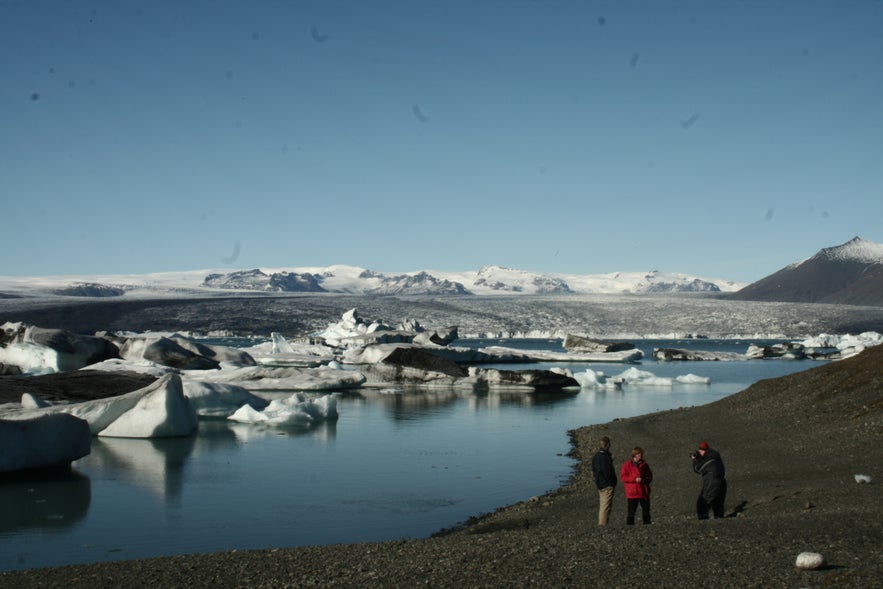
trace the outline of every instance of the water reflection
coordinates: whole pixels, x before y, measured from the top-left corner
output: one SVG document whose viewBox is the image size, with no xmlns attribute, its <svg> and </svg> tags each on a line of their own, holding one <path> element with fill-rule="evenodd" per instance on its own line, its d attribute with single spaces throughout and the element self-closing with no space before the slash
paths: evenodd
<svg viewBox="0 0 883 589">
<path fill-rule="evenodd" d="M 114 438 L 93 438 L 91 454 L 87 458 L 89 462 L 89 467 L 114 472 L 118 478 L 137 484 L 150 490 L 158 496 L 167 500 L 180 496 L 184 483 L 183 470 L 194 449 L 198 436 L 179 438 L 149 439 Z"/>
<path fill-rule="evenodd" d="M 391 413 L 393 420 L 412 420 L 431 417 L 436 414 L 439 408 L 450 406 L 456 403 L 459 397 L 452 389 L 428 390 L 402 388 L 394 390 L 373 390 L 367 389 L 362 392 L 362 397 L 381 406 Z"/>
<path fill-rule="evenodd" d="M 390 412 L 394 420 L 413 420 L 423 418 L 435 418 L 439 408 L 451 407 L 465 399 L 468 407 L 473 411 L 497 408 L 505 406 L 528 407 L 551 405 L 563 402 L 570 402 L 581 393 L 579 389 L 573 389 L 549 391 L 533 391 L 497 389 L 488 391 L 459 391 L 454 389 L 429 390 L 414 387 L 391 390 L 376 390 L 364 389 L 358 396 L 350 395 L 348 401 L 360 399 L 381 405 Z"/>
<path fill-rule="evenodd" d="M 537 391 L 528 393 L 504 392 L 494 392 L 487 395 L 490 400 L 495 401 L 494 406 L 511 405 L 522 407 L 529 407 L 551 405 L 563 402 L 570 402 L 580 394 L 580 389 L 575 388 L 573 389 L 551 391 Z"/>
<path fill-rule="evenodd" d="M 330 442 L 336 438 L 337 432 L 337 419 L 324 421 L 309 427 L 293 427 L 271 426 L 249 423 L 233 423 L 225 424 L 225 429 L 231 433 L 237 443 L 243 443 L 264 438 L 276 436 L 290 436 L 294 437 L 311 436 L 321 441 Z"/>
<path fill-rule="evenodd" d="M 0 534 L 19 530 L 47 531 L 69 528 L 84 518 L 88 512 L 91 500 L 91 482 L 88 477 L 70 469 L 53 470 L 2 476 L 0 487 Z"/>
</svg>

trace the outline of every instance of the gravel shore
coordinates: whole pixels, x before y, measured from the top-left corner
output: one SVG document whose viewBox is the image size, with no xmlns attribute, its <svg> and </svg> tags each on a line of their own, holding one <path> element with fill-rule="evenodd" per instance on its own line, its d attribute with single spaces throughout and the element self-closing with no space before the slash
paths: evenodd
<svg viewBox="0 0 883 589">
<path fill-rule="evenodd" d="M 619 420 L 570 432 L 578 465 L 569 484 L 549 493 L 471 520 L 463 526 L 426 539 L 363 544 L 213 553 L 0 573 L 0 587 L 83 587 L 88 589 L 127 587 L 486 587 L 879 587 L 883 578 L 883 484 L 883 435 L 883 345 L 852 358 L 773 380 L 762 381 L 744 391 L 708 405 Z M 618 487 L 610 526 L 600 529 L 596 524 L 598 497 L 588 464 L 602 434 L 611 437 L 615 462 L 623 462 L 634 445 L 643 446 L 654 473 L 651 525 L 625 526 L 625 499 Z M 726 463 L 729 486 L 726 519 L 697 521 L 693 511 L 701 480 L 691 471 L 689 454 L 703 438 L 720 451 Z M 794 559 L 804 550 L 824 554 L 828 566 L 816 571 L 797 571 Z M 857 484 L 854 474 L 871 475 L 872 484 Z"/>
</svg>

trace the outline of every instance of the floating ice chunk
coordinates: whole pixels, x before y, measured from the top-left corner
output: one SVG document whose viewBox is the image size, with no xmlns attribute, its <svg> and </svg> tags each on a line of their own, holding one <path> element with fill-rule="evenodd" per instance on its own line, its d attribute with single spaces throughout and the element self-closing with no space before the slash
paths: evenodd
<svg viewBox="0 0 883 589">
<path fill-rule="evenodd" d="M 573 378 L 580 384 L 581 388 L 601 388 L 618 390 L 621 389 L 622 379 L 618 378 L 609 379 L 603 371 L 595 371 L 591 369 L 584 369 L 586 371 L 574 373 Z"/>
<path fill-rule="evenodd" d="M 644 371 L 634 367 L 628 369 L 619 375 L 626 384 L 633 385 L 664 386 L 672 386 L 673 382 L 673 378 L 659 377 L 648 371 Z"/>
<path fill-rule="evenodd" d="M 823 333 L 800 342 L 806 347 L 827 348 L 848 349 L 846 348 L 867 347 L 877 345 L 883 343 L 883 335 L 877 332 L 869 331 L 857 335 L 847 334 L 841 335 L 827 334 Z"/>
<path fill-rule="evenodd" d="M 325 391 L 358 388 L 365 382 L 366 378 L 360 371 L 337 369 L 324 366 L 316 368 L 294 367 L 275 367 L 255 366 L 213 371 L 191 371 L 187 373 L 188 379 L 206 382 L 234 384 L 249 390 L 284 390 Z"/>
<path fill-rule="evenodd" d="M 291 344 L 280 333 L 275 332 L 271 333 L 271 341 L 258 344 L 246 349 L 248 353 L 258 364 L 269 366 L 286 366 L 315 367 L 329 362 L 334 359 L 333 349 L 326 345 L 312 344 Z"/>
<path fill-rule="evenodd" d="M 294 353 L 294 351 L 286 339 L 279 332 L 271 332 L 272 348 L 272 354 L 289 354 Z"/>
<path fill-rule="evenodd" d="M 303 393 L 295 393 L 289 398 L 272 400 L 263 411 L 259 411 L 248 405 L 244 405 L 238 410 L 227 418 L 231 421 L 279 426 L 293 426 L 308 427 L 312 425 L 337 418 L 337 398 L 333 395 L 327 395 L 317 398 L 310 397 Z"/>
<path fill-rule="evenodd" d="M 206 417 L 227 417 L 246 404 L 257 410 L 262 410 L 268 405 L 268 401 L 253 394 L 244 388 L 233 384 L 204 382 L 187 379 L 183 381 L 184 393 L 190 400 L 198 416 Z"/>
<path fill-rule="evenodd" d="M 877 332 L 869 331 L 857 335 L 847 334 L 843 335 L 821 334 L 805 340 L 799 343 L 809 348 L 835 349 L 839 351 L 839 359 L 844 359 L 858 354 L 868 347 L 879 345 L 883 342 L 883 335 Z"/>
<path fill-rule="evenodd" d="M 679 383 L 686 384 L 709 384 L 711 381 L 710 377 L 704 377 L 696 375 L 689 373 L 690 374 L 677 376 L 675 380 Z"/>
<path fill-rule="evenodd" d="M 327 328 L 317 335 L 325 340 L 329 345 L 336 346 L 344 344 L 344 340 L 380 331 L 391 331 L 391 328 L 381 323 L 376 321 L 369 323 L 363 320 L 358 314 L 357 309 L 353 308 L 343 314 L 340 321 L 336 323 L 328 324 Z"/>
<path fill-rule="evenodd" d="M 19 367 L 23 373 L 35 375 L 59 372 L 59 356 L 57 351 L 45 346 L 29 342 L 12 343 L 0 348 L 0 363 Z"/>
</svg>

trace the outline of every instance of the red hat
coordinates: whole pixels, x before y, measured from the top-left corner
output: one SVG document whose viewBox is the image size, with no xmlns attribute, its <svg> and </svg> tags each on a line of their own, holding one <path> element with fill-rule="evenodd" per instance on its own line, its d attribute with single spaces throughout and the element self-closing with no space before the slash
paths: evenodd
<svg viewBox="0 0 883 589">
<path fill-rule="evenodd" d="M 709 446 L 707 442 L 706 441 L 702 441 L 699 445 L 699 449 L 704 450 L 708 450 Z"/>
</svg>

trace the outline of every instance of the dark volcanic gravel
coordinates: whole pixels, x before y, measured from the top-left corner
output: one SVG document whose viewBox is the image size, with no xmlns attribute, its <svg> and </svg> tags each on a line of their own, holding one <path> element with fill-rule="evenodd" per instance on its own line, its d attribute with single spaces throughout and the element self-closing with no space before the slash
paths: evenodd
<svg viewBox="0 0 883 589">
<path fill-rule="evenodd" d="M 33 570 L 0 574 L 0 587 L 81 587 L 89 589 L 127 587 L 562 587 L 879 587 L 883 578 L 883 521 L 881 517 L 883 446 L 883 345 L 855 357 L 756 385 L 713 404 L 621 420 L 572 431 L 573 451 L 580 461 L 571 483 L 553 492 L 472 520 L 465 526 L 428 539 L 366 544 L 228 552 Z M 625 502 L 618 488 L 610 527 L 596 527 L 597 493 L 586 465 L 601 435 L 611 436 L 616 462 L 623 461 L 632 446 L 641 444 L 654 471 L 652 526 L 624 526 Z M 691 470 L 688 454 L 702 438 L 720 450 L 726 462 L 730 489 L 727 504 L 729 518 L 701 522 L 694 519 L 693 508 L 700 480 Z M 802 551 L 822 552 L 829 566 L 819 571 L 796 571 L 795 558 Z M 857 484 L 853 476 L 859 473 L 873 476 L 872 484 Z"/>
<path fill-rule="evenodd" d="M 0 403 L 19 403 L 23 393 L 29 393 L 43 400 L 55 403 L 60 401 L 83 402 L 127 393 L 146 387 L 157 379 L 152 376 L 130 372 L 111 372 L 91 370 L 74 371 L 35 376 L 0 376 Z"/>
</svg>

